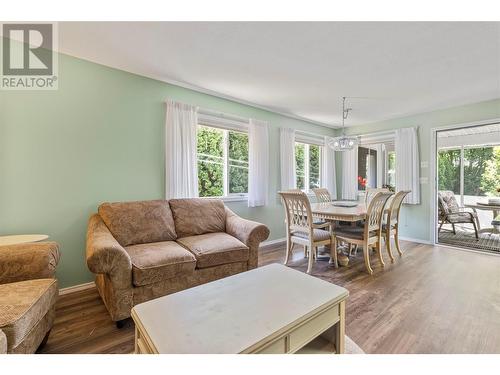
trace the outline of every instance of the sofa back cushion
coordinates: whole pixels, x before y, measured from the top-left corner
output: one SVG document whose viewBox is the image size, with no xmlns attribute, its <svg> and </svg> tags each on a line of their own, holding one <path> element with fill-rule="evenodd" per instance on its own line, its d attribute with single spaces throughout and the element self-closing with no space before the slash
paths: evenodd
<svg viewBox="0 0 500 375">
<path fill-rule="evenodd" d="M 104 203 L 99 206 L 98 212 L 104 222 L 117 241 L 123 246 L 127 246 L 137 244 L 175 240 L 177 237 L 173 217 L 167 200 L 151 200 L 148 201 Z"/>
<path fill-rule="evenodd" d="M 226 226 L 225 227 L 226 217 L 224 202 L 218 199 L 211 199 L 191 198 L 189 199 L 172 199 L 169 201 L 175 223 L 175 229 L 178 237 L 184 237 L 216 232 L 225 232 Z"/>
</svg>

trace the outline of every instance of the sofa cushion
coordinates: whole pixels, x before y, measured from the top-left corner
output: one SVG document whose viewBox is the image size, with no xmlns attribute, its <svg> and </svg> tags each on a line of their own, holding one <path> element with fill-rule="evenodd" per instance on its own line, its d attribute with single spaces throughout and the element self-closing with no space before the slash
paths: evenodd
<svg viewBox="0 0 500 375">
<path fill-rule="evenodd" d="M 218 232 L 180 238 L 177 241 L 193 253 L 197 261 L 196 268 L 204 268 L 232 263 L 248 261 L 249 257 L 249 248 L 237 239 L 226 233 Z"/>
<path fill-rule="evenodd" d="M 172 278 L 180 274 L 185 275 L 193 272 L 196 265 L 196 258 L 188 251 L 174 241 L 161 242 L 133 245 L 125 247 L 125 249 L 131 258 L 133 283 L 136 286 L 148 285 L 156 282 Z"/>
<path fill-rule="evenodd" d="M 57 281 L 54 279 L 37 279 L 4 284 L 0 284 L 0 328 L 4 333 L 7 339 L 8 349 L 9 350 L 18 346 L 28 334 L 47 313 L 51 307 L 55 304 L 58 294 Z"/>
<path fill-rule="evenodd" d="M 171 199 L 169 202 L 173 215 L 175 223 L 175 229 L 178 237 L 185 237 L 216 232 L 225 232 L 225 228 L 226 216 L 224 203 L 218 199 L 207 199 L 195 198 L 193 199 Z"/>
<path fill-rule="evenodd" d="M 7 340 L 5 335 L 1 329 L 0 332 L 0 354 L 6 354 L 7 352 Z"/>
<path fill-rule="evenodd" d="M 162 200 L 152 200 L 150 201 L 104 203 L 99 206 L 98 212 L 104 222 L 117 241 L 123 246 L 127 246 L 137 244 L 157 242 L 175 240 L 177 236 L 171 210 L 168 201 Z"/>
</svg>

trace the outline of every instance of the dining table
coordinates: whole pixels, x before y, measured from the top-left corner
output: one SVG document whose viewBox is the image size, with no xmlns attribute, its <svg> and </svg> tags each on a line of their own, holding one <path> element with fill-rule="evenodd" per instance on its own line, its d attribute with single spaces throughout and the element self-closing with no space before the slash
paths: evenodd
<svg viewBox="0 0 500 375">
<path fill-rule="evenodd" d="M 355 206 L 348 207 L 337 205 L 340 203 L 330 202 L 322 202 L 320 203 L 311 203 L 311 211 L 314 218 L 323 220 L 331 223 L 331 230 L 335 232 L 335 223 L 339 221 L 350 222 L 353 226 L 357 222 L 366 219 L 367 208 L 365 204 L 357 201 Z M 349 262 L 349 257 L 343 258 L 346 266 Z M 334 264 L 331 254 L 329 257 L 329 263 Z"/>
<path fill-rule="evenodd" d="M 334 204 L 336 202 L 322 202 L 320 203 L 311 203 L 311 210 L 314 218 L 317 218 L 332 222 L 339 221 L 355 222 L 360 221 L 365 219 L 367 210 L 365 203 L 357 203 L 355 206 L 351 207 L 338 206 Z"/>
</svg>

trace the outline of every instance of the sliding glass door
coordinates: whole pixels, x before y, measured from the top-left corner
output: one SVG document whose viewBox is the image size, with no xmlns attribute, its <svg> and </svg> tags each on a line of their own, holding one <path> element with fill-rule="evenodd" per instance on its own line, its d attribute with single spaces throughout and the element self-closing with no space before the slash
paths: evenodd
<svg viewBox="0 0 500 375">
<path fill-rule="evenodd" d="M 494 226 L 494 219 L 500 212 L 500 204 L 497 208 L 493 203 L 500 194 L 500 124 L 490 124 L 481 126 L 442 131 L 437 131 L 437 182 L 438 242 L 472 249 L 500 252 L 500 232 Z"/>
</svg>

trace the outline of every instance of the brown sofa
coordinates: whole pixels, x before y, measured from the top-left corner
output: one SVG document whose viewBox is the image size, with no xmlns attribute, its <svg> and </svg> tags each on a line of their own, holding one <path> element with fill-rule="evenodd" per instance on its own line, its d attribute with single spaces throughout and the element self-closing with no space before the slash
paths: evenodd
<svg viewBox="0 0 500 375">
<path fill-rule="evenodd" d="M 41 242 L 24 244 L 0 246 L 0 353 L 20 353 L 24 354 L 33 353 L 47 341 L 55 316 L 55 305 L 58 294 L 58 288 L 55 276 L 55 271 L 60 258 L 58 246 L 55 242 Z"/>
<path fill-rule="evenodd" d="M 264 225 L 241 218 L 228 209 L 221 200 L 197 198 L 114 203 L 104 203 L 99 206 L 98 213 L 91 216 L 88 226 L 86 255 L 88 268 L 96 275 L 96 284 L 100 294 L 112 318 L 120 327 L 120 321 L 129 317 L 133 306 L 139 303 L 251 269 L 257 266 L 259 243 L 268 238 L 269 229 Z"/>
</svg>

